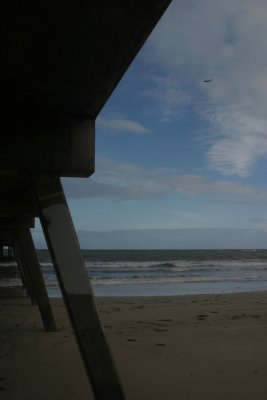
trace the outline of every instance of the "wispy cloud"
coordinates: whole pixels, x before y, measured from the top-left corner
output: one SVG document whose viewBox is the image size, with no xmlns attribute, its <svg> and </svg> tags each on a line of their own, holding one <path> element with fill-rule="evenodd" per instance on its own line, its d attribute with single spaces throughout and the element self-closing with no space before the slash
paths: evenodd
<svg viewBox="0 0 267 400">
<path fill-rule="evenodd" d="M 67 195 L 71 197 L 109 197 L 123 200 L 140 199 L 163 196 L 173 193 L 179 195 L 230 195 L 239 196 L 240 203 L 248 200 L 248 196 L 254 196 L 257 200 L 258 194 L 267 196 L 267 190 L 246 186 L 234 181 L 223 180 L 221 181 L 213 181 L 201 175 L 181 175 L 175 170 L 165 169 L 154 169 L 150 170 L 131 164 L 121 164 L 113 162 L 111 159 L 97 159 L 97 171 L 93 177 L 89 179 L 64 179 L 64 184 Z"/>
<path fill-rule="evenodd" d="M 140 94 L 143 97 L 149 98 L 150 102 L 152 101 L 156 105 L 159 117 L 161 121 L 169 122 L 176 119 L 177 115 L 182 112 L 183 107 L 190 105 L 193 100 L 192 96 L 188 90 L 184 90 L 177 77 L 173 76 L 162 76 L 156 73 L 145 76 L 146 82 L 150 83 L 148 89 L 143 89 Z"/>
<path fill-rule="evenodd" d="M 120 116 L 111 116 L 107 118 L 105 118 L 99 117 L 96 122 L 98 127 L 104 128 L 106 132 L 119 133 L 130 133 L 140 135 L 145 135 L 151 133 L 151 130 L 138 122 L 131 120 L 127 119 L 126 117 Z"/>
<path fill-rule="evenodd" d="M 266 115 L 267 101 L 267 54 L 263 38 L 267 35 L 267 3 L 261 0 L 249 1 L 251 0 L 215 2 L 211 0 L 204 0 L 200 2 L 186 2 L 174 1 L 151 37 L 145 49 L 143 60 L 151 71 L 151 90 L 145 90 L 144 95 L 150 95 L 157 102 L 161 120 L 169 121 L 176 118 L 184 107 L 190 106 L 192 111 L 209 123 L 210 137 L 210 147 L 206 155 L 210 167 L 225 175 L 236 175 L 242 177 L 249 175 L 256 162 L 262 157 L 267 155 L 267 119 Z M 212 78 L 212 82 L 206 84 L 203 80 Z"/>
<path fill-rule="evenodd" d="M 267 119 L 257 118 L 247 114 L 244 109 L 239 111 L 225 112 L 218 113 L 214 115 L 214 121 L 221 133 L 221 138 L 214 141 L 207 153 L 208 158 L 212 167 L 217 170 L 226 175 L 236 174 L 241 177 L 248 176 L 254 164 L 259 157 L 267 154 Z"/>
</svg>

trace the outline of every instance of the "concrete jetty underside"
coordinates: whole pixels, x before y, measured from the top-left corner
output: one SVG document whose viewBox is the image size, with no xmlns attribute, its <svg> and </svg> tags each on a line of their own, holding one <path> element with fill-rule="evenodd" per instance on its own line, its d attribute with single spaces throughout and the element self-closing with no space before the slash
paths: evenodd
<svg viewBox="0 0 267 400">
<path fill-rule="evenodd" d="M 85 0 L 70 2 L 55 0 L 33 2 L 17 1 L 3 1 L 1 7 L 3 39 L 2 44 L 2 79 L 1 90 L 3 101 L 1 109 L 0 184 L 1 189 L 0 204 L 0 246 L 12 246 L 22 279 L 32 304 L 38 304 L 46 332 L 56 330 L 56 324 L 30 233 L 36 217 L 40 219 L 68 313 L 92 389 L 96 399 L 126 399 L 99 319 L 91 287 L 88 282 L 76 234 L 60 180 L 61 176 L 88 177 L 94 172 L 94 157 L 95 119 L 128 67 L 169 4 L 171 0 Z"/>
</svg>

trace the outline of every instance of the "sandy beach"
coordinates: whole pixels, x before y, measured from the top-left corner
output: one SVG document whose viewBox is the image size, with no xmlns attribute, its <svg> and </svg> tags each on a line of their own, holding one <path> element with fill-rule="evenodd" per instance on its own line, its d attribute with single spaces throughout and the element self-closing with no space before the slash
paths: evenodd
<svg viewBox="0 0 267 400">
<path fill-rule="evenodd" d="M 127 400 L 175 400 L 179 399 L 208 400 L 222 399 L 235 400 L 266 400 L 267 393 L 267 291 L 254 293 L 166 297 L 110 298 L 98 298 L 97 302 L 101 319 L 119 372 Z M 52 304 L 58 327 L 58 332 L 45 334 L 37 307 L 31 305 L 28 299 L 3 297 L 0 301 L 0 382 L 1 400 L 48 400 L 83 400 L 93 399 L 80 357 L 62 300 L 53 298 Z"/>
</svg>

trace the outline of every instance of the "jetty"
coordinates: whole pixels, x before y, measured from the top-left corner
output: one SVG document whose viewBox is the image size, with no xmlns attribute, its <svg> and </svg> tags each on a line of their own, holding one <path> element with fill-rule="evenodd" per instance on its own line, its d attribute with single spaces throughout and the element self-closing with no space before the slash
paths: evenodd
<svg viewBox="0 0 267 400">
<path fill-rule="evenodd" d="M 60 178 L 65 177 L 91 177 L 95 167 L 95 120 L 109 97 L 169 4 L 171 0 L 99 0 L 77 0 L 73 2 L 56 1 L 35 2 L 21 1 L 10 2 L 6 1 L 2 5 L 2 79 L 1 90 L 3 102 L 1 110 L 0 185 L 0 257 L 4 256 L 4 250 L 8 248 L 8 255 L 14 254 L 23 282 L 32 304 L 38 304 L 45 331 L 53 331 L 57 329 L 31 233 L 36 217 L 40 220 L 56 274 L 76 339 L 95 398 L 101 400 L 123 400 L 125 396 L 98 315 L 92 290 L 87 278 L 83 259 Z"/>
</svg>

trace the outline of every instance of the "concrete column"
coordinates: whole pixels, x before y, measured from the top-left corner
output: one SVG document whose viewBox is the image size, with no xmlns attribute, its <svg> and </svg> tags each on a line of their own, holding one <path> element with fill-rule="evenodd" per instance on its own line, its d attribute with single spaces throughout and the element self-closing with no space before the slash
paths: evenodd
<svg viewBox="0 0 267 400">
<path fill-rule="evenodd" d="M 108 345 L 106 341 L 96 308 L 93 293 L 87 276 L 83 259 L 76 234 L 59 177 L 50 178 L 38 177 L 33 181 L 33 189 L 38 204 L 40 219 L 58 278 L 59 283 L 76 338 L 96 400 L 121 400 L 125 399 L 115 368 Z"/>
<path fill-rule="evenodd" d="M 13 251 L 11 246 L 8 246 L 7 253 L 8 258 L 12 258 L 13 256 Z"/>
<path fill-rule="evenodd" d="M 23 271 L 26 271 L 33 288 L 42 318 L 44 325 L 45 331 L 56 331 L 56 327 L 44 281 L 41 272 L 39 264 L 35 250 L 33 240 L 31 235 L 30 228 L 29 224 L 26 218 L 19 218 L 15 226 L 15 246 L 17 250 L 18 254 L 18 258 L 23 266 Z"/>
<path fill-rule="evenodd" d="M 4 256 L 4 246 L 2 245 L 0 245 L 0 260 L 3 260 Z"/>
<path fill-rule="evenodd" d="M 6 217 L 4 218 L 0 218 L 0 231 L 1 243 L 5 243 L 5 247 L 7 248 L 8 252 L 8 257 L 16 260 L 17 264 L 18 270 L 20 274 L 22 282 L 27 294 L 30 298 L 33 305 L 37 303 L 36 298 L 34 294 L 34 290 L 32 282 L 30 276 L 29 272 L 27 270 L 27 265 L 23 265 L 15 241 L 15 225 L 18 218 L 12 217 Z M 32 217 L 28 218 L 29 224 L 33 223 Z M 1 244 L 0 249 L 4 247 Z"/>
<path fill-rule="evenodd" d="M 37 303 L 36 296 L 34 290 L 33 283 L 31 279 L 29 271 L 27 269 L 27 265 L 24 265 L 21 259 L 21 257 L 19 253 L 17 244 L 15 243 L 14 242 L 13 249 L 14 255 L 16 260 L 21 277 L 23 285 L 24 286 L 26 290 L 27 296 L 29 296 L 31 301 L 32 305 L 36 305 Z"/>
</svg>

